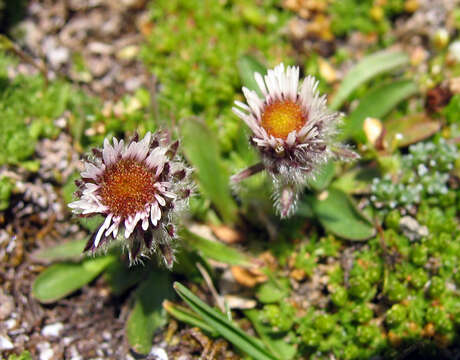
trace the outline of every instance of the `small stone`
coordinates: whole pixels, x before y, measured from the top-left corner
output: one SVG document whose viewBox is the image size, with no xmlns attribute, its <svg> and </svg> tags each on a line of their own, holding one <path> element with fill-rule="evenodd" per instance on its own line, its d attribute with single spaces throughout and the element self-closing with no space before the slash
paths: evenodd
<svg viewBox="0 0 460 360">
<path fill-rule="evenodd" d="M 448 52 L 449 56 L 457 62 L 457 63 L 460 62 L 460 40 L 456 40 L 449 45 Z"/>
<path fill-rule="evenodd" d="M 154 360 L 168 360 L 168 356 L 166 352 L 163 348 L 155 347 L 153 347 L 150 352 L 149 355 L 151 358 L 152 356 Z"/>
<path fill-rule="evenodd" d="M 422 226 L 417 222 L 417 220 L 409 216 L 405 216 L 401 218 L 399 225 L 401 230 L 406 237 L 411 241 L 415 241 L 420 239 L 429 235 L 428 227 Z"/>
<path fill-rule="evenodd" d="M 139 46 L 135 45 L 130 45 L 123 48 L 117 52 L 116 56 L 118 59 L 127 61 L 132 60 L 138 55 L 139 51 Z"/>
<path fill-rule="evenodd" d="M 64 325 L 61 323 L 53 323 L 55 324 L 50 324 L 45 326 L 42 330 L 42 335 L 46 337 L 58 337 L 64 328 Z"/>
<path fill-rule="evenodd" d="M 0 335 L 0 350 L 3 351 L 10 350 L 14 348 L 14 346 L 10 339 L 7 335 Z"/>
<path fill-rule="evenodd" d="M 39 360 L 50 360 L 54 359 L 54 352 L 50 345 L 50 343 L 46 342 L 41 342 L 36 345 L 36 347 L 39 352 Z"/>
<path fill-rule="evenodd" d="M 229 294 L 224 296 L 225 302 L 230 309 L 251 309 L 256 307 L 257 306 L 257 302 L 253 299 L 251 299 L 235 295 L 231 295 Z"/>
<path fill-rule="evenodd" d="M 12 297 L 5 294 L 1 291 L 0 292 L 0 320 L 4 320 L 8 318 L 11 314 L 14 311 L 15 307 L 14 301 Z"/>
</svg>

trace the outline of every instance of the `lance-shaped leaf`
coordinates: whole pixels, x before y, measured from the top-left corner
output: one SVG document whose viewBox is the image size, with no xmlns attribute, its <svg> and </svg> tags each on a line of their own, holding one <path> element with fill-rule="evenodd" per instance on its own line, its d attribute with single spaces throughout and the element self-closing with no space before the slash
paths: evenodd
<svg viewBox="0 0 460 360">
<path fill-rule="evenodd" d="M 108 266 L 116 260 L 116 257 L 112 255 L 108 255 L 92 258 L 88 258 L 79 263 L 71 263 L 69 262 L 56 264 L 51 266 L 42 272 L 35 280 L 32 289 L 32 294 L 41 302 L 46 303 L 50 303 L 65 297 L 70 294 L 79 289 L 93 280 Z"/>
<path fill-rule="evenodd" d="M 214 329 L 205 322 L 204 322 L 202 318 L 192 311 L 182 306 L 173 303 L 169 301 L 163 301 L 163 307 L 170 315 L 174 317 L 178 320 L 188 324 L 194 327 L 197 327 L 208 333 L 212 336 L 217 336 L 218 334 L 215 329 Z"/>
<path fill-rule="evenodd" d="M 183 229 L 180 231 L 180 235 L 184 242 L 184 243 L 203 255 L 205 258 L 209 258 L 221 262 L 232 265 L 248 266 L 250 263 L 249 257 L 239 251 L 220 242 L 207 239 L 196 234 L 187 229 Z"/>
<path fill-rule="evenodd" d="M 254 73 L 257 72 L 263 76 L 266 74 L 267 70 L 263 65 L 258 62 L 255 58 L 249 55 L 244 55 L 238 60 L 238 64 L 237 64 L 241 80 L 243 86 L 247 87 L 248 89 L 256 91 L 261 97 L 262 95 L 256 81 L 254 77 Z"/>
<path fill-rule="evenodd" d="M 75 260 L 83 257 L 84 255 L 83 250 L 87 241 L 86 239 L 70 241 L 50 247 L 42 249 L 32 254 L 32 257 L 37 260 L 44 262 L 48 262 L 70 260 Z"/>
<path fill-rule="evenodd" d="M 349 71 L 343 80 L 337 92 L 331 102 L 330 107 L 335 110 L 339 109 L 355 89 L 377 75 L 390 71 L 401 66 L 409 63 L 409 57 L 404 52 L 383 51 L 375 53 L 364 58 L 352 68 Z"/>
<path fill-rule="evenodd" d="M 367 93 L 360 101 L 356 108 L 348 117 L 345 124 L 342 135 L 344 137 L 352 137 L 357 141 L 365 142 L 365 136 L 363 130 L 363 125 L 365 118 L 369 117 L 382 118 L 392 110 L 398 104 L 402 101 L 415 94 L 418 90 L 417 86 L 412 80 L 401 80 L 378 86 Z"/>
<path fill-rule="evenodd" d="M 399 147 L 404 147 L 425 139 L 433 135 L 439 131 L 441 127 L 441 123 L 440 122 L 430 118 L 425 113 L 421 113 L 417 114 L 413 114 L 400 118 L 389 119 L 384 123 L 384 127 L 386 130 L 385 139 L 390 144 L 394 144 Z"/>
<path fill-rule="evenodd" d="M 325 229 L 342 238 L 354 241 L 363 241 L 375 236 L 375 230 L 372 224 L 357 208 L 351 199 L 341 190 L 331 188 L 315 197 L 309 197 L 313 210 L 318 219 Z"/>
<path fill-rule="evenodd" d="M 195 118 L 189 118 L 182 122 L 181 132 L 183 139 L 183 150 L 190 163 L 195 167 L 197 179 L 202 193 L 211 200 L 226 223 L 235 223 L 237 216 L 237 207 L 235 202 L 231 195 L 229 185 L 229 175 L 223 165 L 219 156 L 219 148 L 215 136 L 204 123 Z"/>
<path fill-rule="evenodd" d="M 126 324 L 126 333 L 128 341 L 132 348 L 137 352 L 143 354 L 147 354 L 150 350 L 152 346 L 152 341 L 155 331 L 163 326 L 167 323 L 167 315 L 162 306 L 163 301 L 173 298 L 173 293 L 171 287 L 171 281 L 169 273 L 152 271 L 150 275 L 145 282 L 144 281 L 135 294 L 136 299 L 135 304 Z"/>
<path fill-rule="evenodd" d="M 271 354 L 260 340 L 247 334 L 230 321 L 223 315 L 219 312 L 206 304 L 179 282 L 174 283 L 174 288 L 179 295 L 205 322 L 219 333 L 223 337 L 244 353 L 250 356 L 256 360 L 275 360 L 278 358 Z"/>
</svg>

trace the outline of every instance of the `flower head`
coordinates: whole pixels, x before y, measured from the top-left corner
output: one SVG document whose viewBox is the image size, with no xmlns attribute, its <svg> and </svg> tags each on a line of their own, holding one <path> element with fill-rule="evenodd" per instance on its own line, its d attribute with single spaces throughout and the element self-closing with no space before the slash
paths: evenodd
<svg viewBox="0 0 460 360">
<path fill-rule="evenodd" d="M 315 176 L 323 164 L 331 158 L 353 158 L 358 157 L 355 153 L 347 149 L 335 140 L 340 114 L 329 110 L 326 104 L 326 95 L 321 96 L 317 90 L 318 82 L 313 76 L 307 76 L 299 86 L 299 68 L 288 66 L 286 70 L 284 65 L 280 64 L 263 77 L 257 72 L 254 76 L 263 97 L 262 100 L 256 92 L 243 87 L 243 91 L 247 104 L 235 100 L 234 113 L 244 121 L 252 131 L 251 142 L 258 150 L 261 156 L 263 167 L 272 177 L 275 188 L 275 203 L 282 217 L 290 216 L 295 208 L 295 203 L 299 193 L 304 187 L 308 179 Z M 243 178 L 237 174 L 233 179 L 238 181 Z"/>
<path fill-rule="evenodd" d="M 93 156 L 85 161 L 85 169 L 76 183 L 79 188 L 75 194 L 79 198 L 68 206 L 81 216 L 103 215 L 105 219 L 88 241 L 85 250 L 95 251 L 108 243 L 110 239 L 124 238 L 123 244 L 128 249 L 131 263 L 142 256 L 155 252 L 160 255 L 168 269 L 173 265 L 174 257 L 173 245 L 176 235 L 174 223 L 178 211 L 186 206 L 192 190 L 189 179 L 190 169 L 186 168 L 177 156 L 178 142 L 170 144 L 165 133 L 159 133 L 152 135 L 149 131 L 142 140 L 138 141 L 137 136 L 125 145 L 123 140 L 113 139 L 113 145 L 105 138 L 103 149 L 93 149 Z"/>
</svg>

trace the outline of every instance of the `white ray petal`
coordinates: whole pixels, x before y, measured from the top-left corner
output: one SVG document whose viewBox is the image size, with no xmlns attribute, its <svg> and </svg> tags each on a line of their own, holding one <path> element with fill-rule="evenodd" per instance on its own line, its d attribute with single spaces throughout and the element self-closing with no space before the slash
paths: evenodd
<svg viewBox="0 0 460 360">
<path fill-rule="evenodd" d="M 97 248 L 98 246 L 104 231 L 108 228 L 109 228 L 113 215 L 112 214 L 108 214 L 103 224 L 99 229 L 96 236 L 94 243 L 94 247 Z"/>
<path fill-rule="evenodd" d="M 153 226 L 157 226 L 158 222 L 161 218 L 161 211 L 157 203 L 156 202 L 151 205 L 150 215 L 151 219 L 151 222 Z"/>
</svg>

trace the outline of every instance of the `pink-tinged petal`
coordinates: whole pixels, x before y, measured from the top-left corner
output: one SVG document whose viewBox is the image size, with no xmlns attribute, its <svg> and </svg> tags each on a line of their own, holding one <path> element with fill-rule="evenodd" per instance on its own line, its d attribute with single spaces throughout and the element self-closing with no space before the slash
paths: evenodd
<svg viewBox="0 0 460 360">
<path fill-rule="evenodd" d="M 240 108 L 248 112 L 250 112 L 250 110 L 251 110 L 249 106 L 244 103 L 240 101 L 236 101 L 238 100 L 234 101 L 234 104 Z"/>
<path fill-rule="evenodd" d="M 109 214 L 102 225 L 99 229 L 97 233 L 96 237 L 94 241 L 94 248 L 97 248 L 104 232 L 107 228 L 109 228 L 112 218 L 113 214 Z"/>
<path fill-rule="evenodd" d="M 162 163 L 163 163 L 167 160 L 165 156 L 167 149 L 162 147 L 156 147 L 158 148 L 153 149 L 145 161 L 147 165 L 151 168 L 155 168 L 157 167 Z"/>
<path fill-rule="evenodd" d="M 264 97 L 266 97 L 268 96 L 268 92 L 264 81 L 262 76 L 260 73 L 256 72 L 255 74 L 254 72 L 254 77 L 258 86 Z"/>
<path fill-rule="evenodd" d="M 165 200 L 164 199 L 164 198 L 157 194 L 154 195 L 156 199 L 161 206 L 165 206 L 166 204 Z"/>
<path fill-rule="evenodd" d="M 291 146 L 295 143 L 296 137 L 296 132 L 295 130 L 291 132 L 288 135 L 287 140 L 286 138 L 286 143 Z"/>
<path fill-rule="evenodd" d="M 120 217 L 114 217 L 112 220 L 112 224 L 108 229 L 105 234 L 106 237 L 111 236 L 109 235 L 113 233 L 113 236 L 115 239 L 118 232 L 118 230 L 120 223 Z"/>
<path fill-rule="evenodd" d="M 170 198 L 171 199 L 175 199 L 177 198 L 176 194 L 173 193 L 168 191 L 162 191 L 162 195 Z"/>
<path fill-rule="evenodd" d="M 85 172 L 84 170 L 81 174 L 82 178 L 87 178 L 97 180 L 98 176 L 102 173 L 101 169 L 94 165 L 94 164 L 88 162 L 86 163 L 85 164 Z"/>
<path fill-rule="evenodd" d="M 161 211 L 157 203 L 153 203 L 151 207 L 150 214 L 151 218 L 151 222 L 153 226 L 157 226 L 158 222 L 161 218 Z"/>
<path fill-rule="evenodd" d="M 142 220 L 142 228 L 145 232 L 148 228 L 149 224 L 149 220 L 148 215 L 146 218 L 145 216 Z"/>
<path fill-rule="evenodd" d="M 106 166 L 109 166 L 116 161 L 117 154 L 112 146 L 109 142 L 107 138 L 104 140 L 103 155 L 103 159 Z"/>
</svg>

